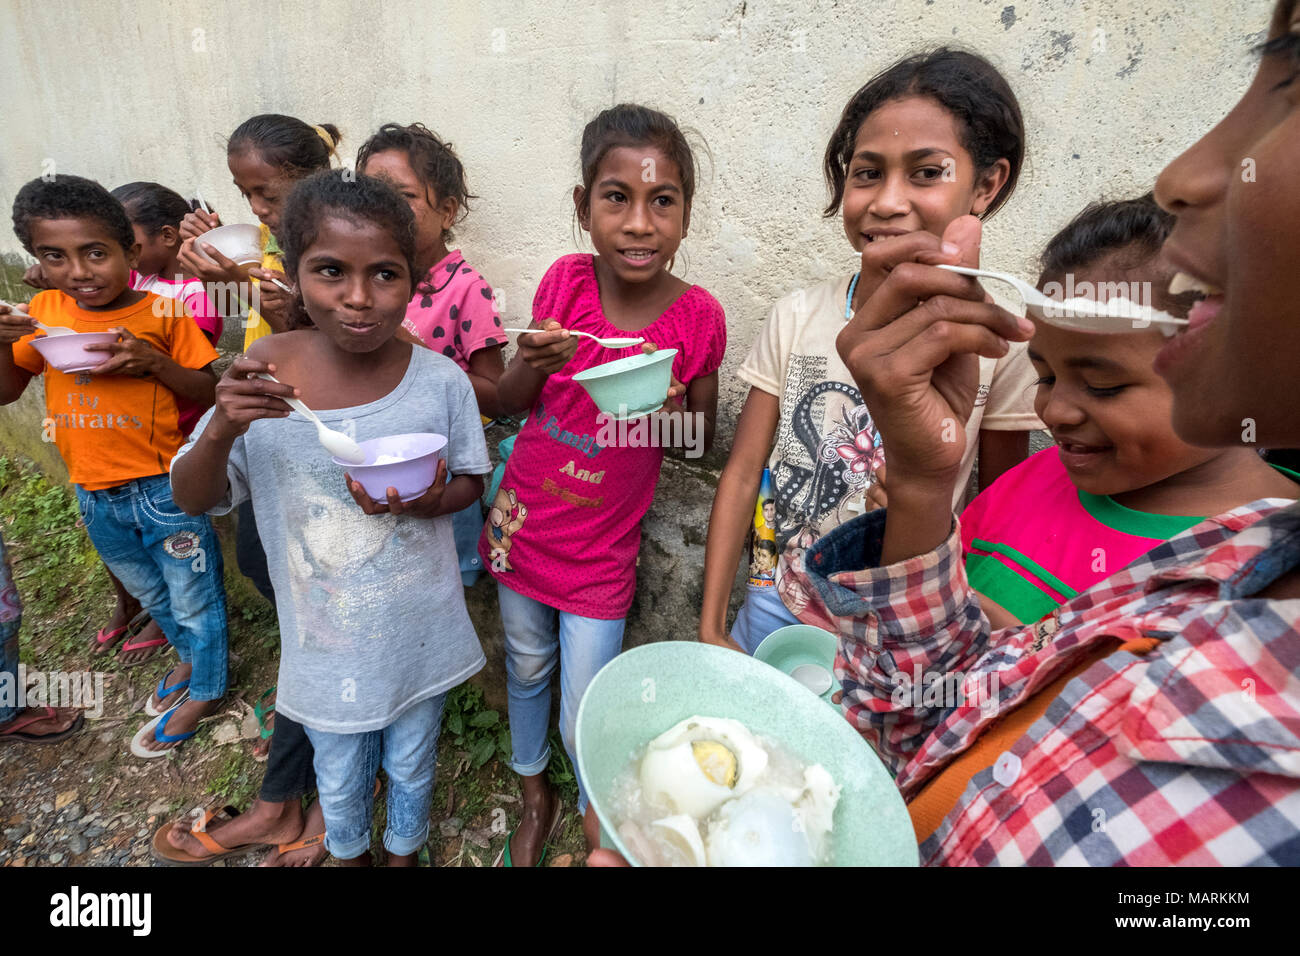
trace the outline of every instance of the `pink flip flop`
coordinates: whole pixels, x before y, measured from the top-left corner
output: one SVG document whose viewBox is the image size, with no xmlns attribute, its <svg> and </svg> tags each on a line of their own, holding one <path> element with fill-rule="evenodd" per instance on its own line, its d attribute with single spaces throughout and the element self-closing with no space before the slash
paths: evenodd
<svg viewBox="0 0 1300 956">
<path fill-rule="evenodd" d="M 135 638 L 128 639 L 118 651 L 118 655 L 131 652 L 167 646 L 169 642 L 165 636 L 159 637 L 133 643 Z M 120 665 L 124 668 L 134 667 L 148 662 L 158 655 L 156 652 L 129 664 L 124 662 Z"/>
<path fill-rule="evenodd" d="M 24 732 L 23 728 L 40 721 L 52 718 L 56 715 L 56 709 L 52 707 L 45 707 L 25 716 L 16 718 L 10 722 L 0 726 L 0 743 L 21 743 L 41 745 L 59 742 L 79 732 L 84 724 L 84 714 L 78 714 L 73 724 L 64 731 L 46 734 L 36 734 L 29 732 Z"/>
</svg>

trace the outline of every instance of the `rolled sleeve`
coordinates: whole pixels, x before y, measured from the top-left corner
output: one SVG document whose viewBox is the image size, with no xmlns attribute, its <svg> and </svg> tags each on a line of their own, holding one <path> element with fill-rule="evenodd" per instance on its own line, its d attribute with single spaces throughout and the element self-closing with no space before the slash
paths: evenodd
<svg viewBox="0 0 1300 956">
<path fill-rule="evenodd" d="M 959 527 L 955 522 L 948 538 L 935 550 L 886 567 L 879 566 L 887 510 L 881 509 L 852 520 L 819 540 L 790 569 L 790 586 L 798 589 L 807 602 L 797 617 L 838 634 L 836 674 L 844 693 L 842 705 L 847 718 L 897 773 L 942 719 L 944 708 L 924 706 L 923 695 L 912 693 L 913 684 L 930 676 L 960 671 L 979 657 L 987 643 L 989 627 L 966 580 L 962 559 Z"/>
</svg>

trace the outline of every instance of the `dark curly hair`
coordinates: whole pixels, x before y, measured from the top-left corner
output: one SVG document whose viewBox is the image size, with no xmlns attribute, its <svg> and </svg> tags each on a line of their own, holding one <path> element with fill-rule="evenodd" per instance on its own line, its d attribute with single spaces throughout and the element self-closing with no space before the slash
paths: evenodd
<svg viewBox="0 0 1300 956">
<path fill-rule="evenodd" d="M 137 181 L 120 186 L 111 191 L 111 195 L 123 205 L 131 222 L 141 227 L 150 236 L 155 236 L 166 226 L 178 227 L 181 221 L 192 209 L 191 203 L 169 188 L 154 182 Z"/>
<path fill-rule="evenodd" d="M 856 92 L 848 102 L 826 148 L 823 165 L 831 197 L 823 216 L 832 217 L 839 211 L 858 132 L 869 115 L 886 102 L 910 96 L 922 96 L 934 99 L 957 118 L 963 146 L 972 157 L 978 174 L 984 173 L 1003 157 L 1011 164 L 1008 178 L 981 218 L 990 218 L 1012 195 L 1025 159 L 1025 132 L 1020 106 L 1007 81 L 991 63 L 973 52 L 943 46 L 909 55 L 875 76 Z"/>
<path fill-rule="evenodd" d="M 403 126 L 393 123 L 386 123 L 363 144 L 357 154 L 356 169 L 363 169 L 375 154 L 391 150 L 397 150 L 405 153 L 412 170 L 426 188 L 434 193 L 434 205 L 448 198 L 454 199 L 458 205 L 457 223 L 462 222 L 469 210 L 469 200 L 479 198 L 469 192 L 464 168 L 451 143 L 443 141 L 436 133 L 419 123 Z M 442 237 L 445 243 L 452 239 L 452 231 L 444 230 Z"/>
<path fill-rule="evenodd" d="M 29 254 L 35 254 L 32 245 L 31 226 L 34 220 L 51 219 L 91 219 L 102 223 L 108 232 L 128 254 L 136 242 L 131 222 L 121 203 L 96 181 L 75 175 L 60 174 L 52 177 L 32 179 L 20 189 L 14 201 L 12 215 L 14 232 L 20 243 Z"/>
<path fill-rule="evenodd" d="M 641 105 L 624 103 L 605 109 L 585 126 L 581 137 L 580 158 L 583 192 L 581 203 L 583 213 L 590 209 L 590 193 L 600 161 L 610 150 L 625 146 L 652 146 L 658 148 L 677 165 L 682 182 L 683 202 L 689 208 L 695 191 L 698 172 L 697 162 L 687 137 L 675 121 L 664 113 Z"/>
<path fill-rule="evenodd" d="M 403 198 L 390 186 L 381 180 L 346 169 L 330 169 L 311 174 L 296 184 L 286 200 L 279 237 L 286 273 L 296 280 L 299 263 L 303 254 L 318 237 L 322 222 L 335 216 L 352 222 L 362 221 L 376 225 L 390 235 L 398 245 L 407 264 L 412 290 L 416 281 L 416 231 L 414 214 Z M 311 326 L 299 294 L 295 298 L 290 321 L 291 327 Z"/>
<path fill-rule="evenodd" d="M 1121 255 L 1116 269 L 1123 270 L 1137 268 L 1157 255 L 1173 226 L 1175 217 L 1158 206 L 1152 192 L 1140 197 L 1115 201 L 1092 202 L 1049 240 L 1039 258 L 1040 269 L 1039 288 L 1051 281 L 1062 281 L 1067 273 L 1077 273 L 1107 257 Z"/>
<path fill-rule="evenodd" d="M 283 171 L 293 178 L 299 178 L 317 170 L 330 168 L 330 159 L 341 140 L 341 135 L 337 127 L 331 124 L 320 124 L 332 141 L 329 147 L 314 127 L 297 118 L 281 114 L 259 114 L 248 119 L 239 125 L 229 138 L 227 145 L 228 155 L 254 151 L 269 165 Z"/>
</svg>

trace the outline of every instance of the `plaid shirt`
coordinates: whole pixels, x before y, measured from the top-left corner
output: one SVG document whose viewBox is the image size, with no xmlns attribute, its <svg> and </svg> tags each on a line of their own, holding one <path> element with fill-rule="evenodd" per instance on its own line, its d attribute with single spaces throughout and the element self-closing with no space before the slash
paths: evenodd
<svg viewBox="0 0 1300 956">
<path fill-rule="evenodd" d="M 1072 679 L 1022 738 L 973 778 L 941 826 L 919 846 L 923 864 L 1300 865 L 1300 600 L 1264 600 L 1251 597 L 1300 563 L 1300 506 L 1270 498 L 1212 518 L 1162 545 L 1031 626 L 992 632 L 964 575 L 958 527 L 937 550 L 880 569 L 884 511 L 861 515 L 820 540 L 791 568 L 797 617 L 839 633 L 836 675 L 842 683 L 846 716 L 887 762 L 906 800 L 994 722 L 1100 647 L 1147 636 L 1161 642 L 1148 654 L 1111 653 Z M 947 676 L 948 696 L 933 680 Z"/>
</svg>

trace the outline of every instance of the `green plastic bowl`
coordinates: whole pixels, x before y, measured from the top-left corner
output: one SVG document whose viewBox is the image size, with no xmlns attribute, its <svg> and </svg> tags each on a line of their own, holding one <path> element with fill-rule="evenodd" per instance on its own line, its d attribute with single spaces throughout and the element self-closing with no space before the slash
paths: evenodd
<svg viewBox="0 0 1300 956">
<path fill-rule="evenodd" d="M 814 626 L 799 624 L 786 626 L 773 632 L 759 644 L 752 656 L 757 660 L 762 661 L 793 677 L 798 668 L 811 665 L 824 670 L 830 679 L 830 686 L 819 696 L 828 703 L 839 688 L 834 678 L 834 664 L 837 648 L 837 639 L 832 633 Z"/>
<path fill-rule="evenodd" d="M 609 414 L 617 420 L 628 420 L 648 415 L 662 406 L 666 400 L 671 382 L 672 359 L 679 353 L 677 349 L 660 349 L 652 353 L 642 353 L 594 366 L 574 375 L 572 380 L 581 384 L 601 411 Z"/>
<path fill-rule="evenodd" d="M 602 846 L 615 850 L 635 865 L 640 865 L 622 842 L 606 810 L 613 782 L 628 766 L 635 751 L 683 719 L 696 715 L 732 718 L 744 723 L 750 731 L 778 740 L 807 763 L 821 763 L 842 788 L 831 835 L 833 864 L 841 866 L 917 866 L 918 854 L 914 830 L 901 796 L 885 766 L 842 715 L 778 669 L 733 650 L 690 641 L 665 641 L 632 648 L 611 661 L 593 678 L 580 703 L 576 723 L 577 770 L 602 825 Z"/>
</svg>

